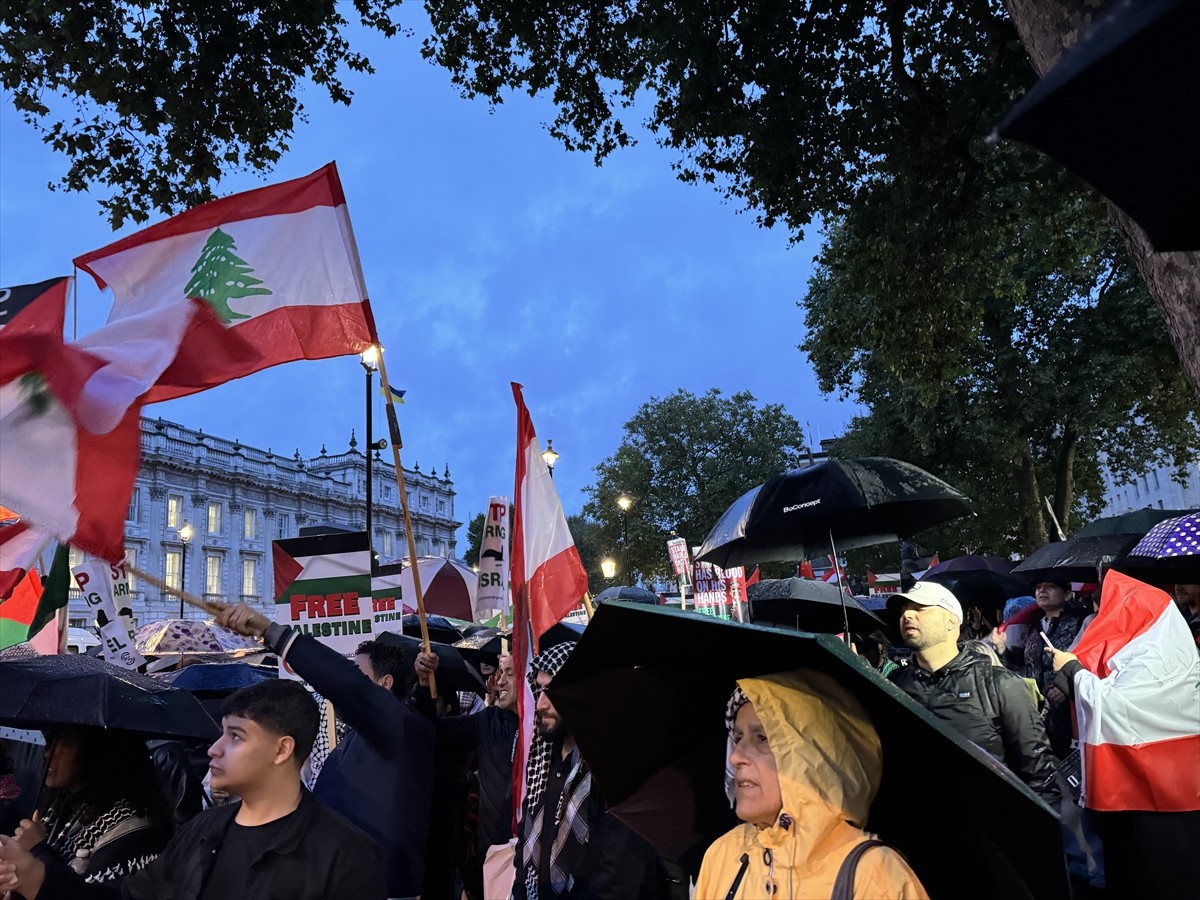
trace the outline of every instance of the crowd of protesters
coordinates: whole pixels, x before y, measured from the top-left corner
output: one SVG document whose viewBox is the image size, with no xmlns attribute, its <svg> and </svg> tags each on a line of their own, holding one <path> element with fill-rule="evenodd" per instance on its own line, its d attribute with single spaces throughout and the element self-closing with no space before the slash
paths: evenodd
<svg viewBox="0 0 1200 900">
<path fill-rule="evenodd" d="M 5 827 L 0 839 L 0 889 L 17 898 L 289 898 L 455 898 L 631 898 L 877 897 L 923 898 L 927 892 L 905 858 L 864 829 L 883 772 L 880 738 L 861 704 L 829 675 L 803 670 L 740 681 L 728 703 L 726 789 L 740 824 L 710 846 L 694 882 L 607 808 L 570 730 L 546 690 L 576 645 L 556 644 L 532 659 L 526 678 L 537 713 L 526 759 L 520 816 L 513 816 L 513 767 L 521 737 L 516 707 L 521 686 L 508 656 L 497 658 L 485 703 L 436 702 L 430 688 L 439 658 L 375 641 L 363 642 L 352 661 L 311 638 L 239 604 L 219 615 L 220 624 L 258 638 L 337 710 L 339 736 L 312 753 L 319 737 L 335 730 L 326 707 L 296 680 L 268 680 L 233 693 L 220 708 L 221 736 L 208 750 L 207 794 L 179 756 L 150 751 L 138 735 L 70 726 L 47 733 L 44 781 L 33 815 L 18 816 L 13 776 L 0 772 Z M 1078 662 L 1070 652 L 1087 630 L 1095 606 L 1077 600 L 1067 584 L 1044 580 L 1032 586 L 1032 600 L 995 628 L 941 585 L 921 582 L 889 599 L 906 654 L 880 634 L 854 639 L 863 663 L 1008 768 L 1063 819 L 1066 852 L 1075 896 L 1130 896 L 1129 853 L 1123 852 L 1106 890 L 1103 841 L 1066 777 L 1074 745 L 1070 704 Z M 1195 814 L 1178 820 L 1155 819 L 1150 830 L 1110 818 L 1107 838 L 1160 857 L 1178 853 L 1194 861 Z M 1200 586 L 1178 586 L 1179 613 L 1200 633 Z M 203 813 L 184 797 L 208 796 Z M 1181 880 L 1163 875 L 1158 882 L 1171 891 Z"/>
</svg>

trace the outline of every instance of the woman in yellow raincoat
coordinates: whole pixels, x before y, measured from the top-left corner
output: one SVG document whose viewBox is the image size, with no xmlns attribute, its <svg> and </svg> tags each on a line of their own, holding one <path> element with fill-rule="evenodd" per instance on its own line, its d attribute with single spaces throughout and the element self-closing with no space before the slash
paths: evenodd
<svg viewBox="0 0 1200 900">
<path fill-rule="evenodd" d="M 737 814 L 744 823 L 719 838 L 705 854 L 695 891 L 695 900 L 776 900 L 927 899 L 927 893 L 903 857 L 862 830 L 882 774 L 881 742 L 862 705 L 832 678 L 809 670 L 741 680 L 729 704 L 730 750 L 727 773 Z"/>
</svg>

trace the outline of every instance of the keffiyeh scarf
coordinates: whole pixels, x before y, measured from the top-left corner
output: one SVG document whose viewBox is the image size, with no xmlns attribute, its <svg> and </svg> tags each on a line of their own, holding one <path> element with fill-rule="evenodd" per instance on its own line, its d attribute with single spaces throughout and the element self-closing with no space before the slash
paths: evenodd
<svg viewBox="0 0 1200 900">
<path fill-rule="evenodd" d="M 589 838 L 589 822 L 584 814 L 591 788 L 591 774 L 577 749 L 569 756 L 569 766 L 562 792 L 554 809 L 546 810 L 544 799 L 554 755 L 562 750 L 558 745 L 547 742 L 535 731 L 531 742 L 526 770 L 526 794 L 521 826 L 522 877 L 529 900 L 540 900 L 539 879 L 543 839 L 553 836 L 549 877 L 554 896 L 560 896 L 571 889 L 575 875 L 584 859 Z M 552 677 L 559 671 L 576 646 L 574 642 L 566 642 L 547 649 L 533 659 L 527 673 L 535 703 L 543 691 L 537 683 L 537 674 L 544 672 Z M 553 816 L 552 827 L 546 821 L 547 815 Z"/>
<path fill-rule="evenodd" d="M 736 718 L 739 711 L 749 700 L 739 684 L 734 690 L 727 703 L 725 718 L 727 733 L 727 743 L 725 769 L 725 791 L 732 807 L 736 802 L 736 775 L 730 760 L 734 747 L 733 735 L 736 724 Z"/>
</svg>

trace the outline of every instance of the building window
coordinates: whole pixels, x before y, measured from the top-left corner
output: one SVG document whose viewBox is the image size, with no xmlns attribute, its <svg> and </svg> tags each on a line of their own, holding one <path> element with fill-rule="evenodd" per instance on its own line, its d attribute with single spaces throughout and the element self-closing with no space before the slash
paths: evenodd
<svg viewBox="0 0 1200 900">
<path fill-rule="evenodd" d="M 86 558 L 83 551 L 71 545 L 68 552 L 68 560 L 69 566 L 72 570 L 78 566 L 82 565 Z M 71 586 L 72 588 L 76 587 L 72 579 Z"/>
<path fill-rule="evenodd" d="M 277 537 L 282 539 L 288 537 L 290 532 L 290 514 L 283 513 L 277 515 Z"/>
<path fill-rule="evenodd" d="M 393 535 L 389 532 L 382 532 L 382 555 L 385 557 L 391 557 L 393 552 Z"/>
<path fill-rule="evenodd" d="M 242 570 L 242 583 L 241 592 L 243 596 L 250 597 L 257 597 L 256 581 L 257 575 L 257 560 L 250 558 L 244 558 Z"/>
<path fill-rule="evenodd" d="M 183 525 L 184 517 L 184 499 L 182 495 L 170 494 L 167 499 L 167 528 L 178 528 Z"/>
<path fill-rule="evenodd" d="M 442 500 L 437 500 L 437 512 L 440 514 L 444 514 L 446 511 L 446 501 Z"/>
<path fill-rule="evenodd" d="M 390 485 L 384 484 L 382 488 L 382 495 L 383 499 L 391 501 L 392 497 L 392 488 Z"/>
<path fill-rule="evenodd" d="M 221 501 L 209 501 L 207 508 L 207 533 L 211 535 L 219 535 L 221 531 L 222 505 Z"/>
<path fill-rule="evenodd" d="M 205 557 L 206 569 L 205 592 L 208 594 L 221 594 L 222 590 L 221 583 L 221 566 L 222 560 L 220 555 L 210 554 Z"/>
<path fill-rule="evenodd" d="M 1152 473 L 1153 475 L 1155 484 L 1154 485 L 1156 491 L 1161 489 L 1158 470 L 1156 470 Z"/>
<path fill-rule="evenodd" d="M 248 540 L 256 538 L 257 528 L 257 510 L 252 508 L 246 508 L 244 511 L 243 526 L 243 537 Z"/>
<path fill-rule="evenodd" d="M 140 509 L 140 489 L 134 488 L 131 494 L 129 506 L 127 514 L 127 521 L 136 523 L 139 519 Z"/>
<path fill-rule="evenodd" d="M 165 556 L 165 565 L 164 580 L 167 585 L 172 588 L 178 590 L 182 590 L 182 552 L 178 550 L 167 550 Z"/>
<path fill-rule="evenodd" d="M 138 550 L 134 547 L 126 547 L 125 552 L 125 559 L 128 584 L 130 592 L 134 592 L 138 590 L 138 583 L 137 578 L 131 570 L 131 567 L 137 567 L 138 555 Z"/>
</svg>

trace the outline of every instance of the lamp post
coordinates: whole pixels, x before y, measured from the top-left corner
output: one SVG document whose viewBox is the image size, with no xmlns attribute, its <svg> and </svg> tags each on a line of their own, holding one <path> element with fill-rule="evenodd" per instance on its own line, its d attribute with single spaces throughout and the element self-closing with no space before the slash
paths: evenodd
<svg viewBox="0 0 1200 900">
<path fill-rule="evenodd" d="M 372 425 L 372 379 L 378 363 L 378 349 L 372 345 L 361 353 L 360 361 L 365 373 L 366 401 L 365 424 L 366 452 L 366 481 L 365 524 L 368 540 L 368 547 L 373 562 L 372 508 L 373 504 Z"/>
<path fill-rule="evenodd" d="M 190 524 L 186 523 L 179 528 L 178 535 L 179 539 L 182 545 L 181 562 L 180 593 L 185 593 L 187 588 L 186 579 L 186 570 L 189 544 L 194 532 L 193 528 Z M 179 597 L 179 618 L 184 619 L 184 601 L 182 596 Z"/>
<path fill-rule="evenodd" d="M 607 582 L 611 582 L 616 573 L 617 567 L 616 561 L 607 555 L 600 562 L 601 571 L 603 576 Z"/>
<path fill-rule="evenodd" d="M 548 438 L 546 450 L 542 452 L 542 456 L 548 468 L 551 478 L 553 478 L 553 473 L 555 465 L 560 455 L 553 448 L 553 440 Z"/>
</svg>

